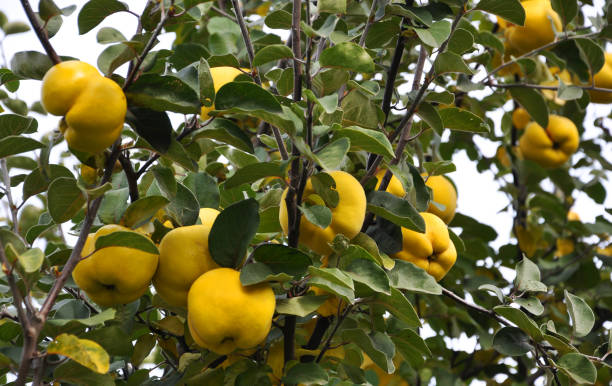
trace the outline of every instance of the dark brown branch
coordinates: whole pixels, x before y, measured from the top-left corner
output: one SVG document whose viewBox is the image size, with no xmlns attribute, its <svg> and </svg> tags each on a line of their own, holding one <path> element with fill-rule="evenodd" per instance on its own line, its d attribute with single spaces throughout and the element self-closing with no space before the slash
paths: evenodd
<svg viewBox="0 0 612 386">
<path fill-rule="evenodd" d="M 323 357 L 325 353 L 330 347 L 331 342 L 333 338 L 337 332 L 340 326 L 346 317 L 352 309 L 352 305 L 347 305 L 343 312 L 340 314 L 334 327 L 330 334 L 326 340 L 325 343 L 315 361 L 316 363 L 320 362 Z M 340 301 L 339 308 L 342 303 Z"/>
<path fill-rule="evenodd" d="M 55 64 L 61 63 L 61 59 L 54 49 L 49 40 L 48 36 L 46 32 L 38 22 L 37 18 L 35 14 L 30 5 L 28 0 L 20 0 L 27 17 L 44 49 L 51 61 Z"/>
<path fill-rule="evenodd" d="M 127 181 L 129 190 L 130 197 L 130 201 L 133 202 L 139 199 L 139 194 L 137 182 L 138 182 L 138 176 L 134 170 L 131 162 L 129 159 L 127 154 L 125 155 L 120 153 L 118 159 L 126 176 Z"/>
</svg>

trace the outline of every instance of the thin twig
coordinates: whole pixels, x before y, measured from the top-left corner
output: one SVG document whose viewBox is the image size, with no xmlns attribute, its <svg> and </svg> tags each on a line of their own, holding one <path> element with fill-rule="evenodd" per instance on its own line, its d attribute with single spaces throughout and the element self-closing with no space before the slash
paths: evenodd
<svg viewBox="0 0 612 386">
<path fill-rule="evenodd" d="M 0 165 L 2 177 L 5 188 L 5 192 L 9 207 L 9 211 L 11 215 L 12 225 L 13 230 L 18 234 L 18 208 L 13 201 L 11 185 L 9 172 L 6 159 L 4 158 L 0 160 Z"/>
<path fill-rule="evenodd" d="M 374 21 L 375 15 L 376 10 L 377 0 L 372 0 L 372 4 L 364 30 L 360 38 L 359 45 L 362 47 L 366 46 L 365 45 L 366 39 L 369 32 L 370 28 Z"/>
<path fill-rule="evenodd" d="M 59 56 L 54 49 L 49 40 L 48 36 L 46 32 L 38 22 L 37 18 L 35 14 L 30 5 L 28 0 L 20 0 L 23 8 L 39 40 L 46 52 L 48 56 L 55 65 L 61 62 L 61 60 Z"/>
<path fill-rule="evenodd" d="M 150 38 L 147 42 L 141 54 L 137 57 L 134 65 L 131 72 L 129 73 L 123 86 L 123 90 L 125 90 L 132 84 L 135 79 L 137 74 L 144 59 L 156 43 L 157 38 L 161 32 L 164 25 L 171 16 L 170 12 L 164 12 L 163 2 L 162 1 L 161 13 L 161 17 L 159 22 L 153 32 Z M 175 2 L 172 0 L 172 4 Z"/>
<path fill-rule="evenodd" d="M 321 350 L 315 361 L 316 363 L 320 362 L 323 357 L 325 353 L 329 348 L 332 340 L 338 330 L 340 326 L 352 309 L 352 305 L 347 305 L 343 312 L 339 317 L 333 329 L 330 334 L 326 340 L 324 345 Z"/>
<path fill-rule="evenodd" d="M 504 84 L 494 83 L 490 81 L 486 81 L 485 85 L 496 88 L 517 88 L 519 87 L 536 89 L 541 90 L 545 90 L 558 91 L 560 87 L 558 86 L 551 86 L 535 84 L 521 83 L 514 83 Z M 567 86 L 582 88 L 581 89 L 589 91 L 595 91 L 608 93 L 612 93 L 612 89 L 596 87 L 592 85 L 580 85 L 572 84 Z"/>
<path fill-rule="evenodd" d="M 460 303 L 468 308 L 478 312 L 486 315 L 494 319 L 500 323 L 506 326 L 512 326 L 512 324 L 505 319 L 498 315 L 492 310 L 484 308 L 475 304 L 470 303 L 457 295 L 453 292 L 445 288 L 442 288 L 442 293 L 456 302 Z"/>
</svg>

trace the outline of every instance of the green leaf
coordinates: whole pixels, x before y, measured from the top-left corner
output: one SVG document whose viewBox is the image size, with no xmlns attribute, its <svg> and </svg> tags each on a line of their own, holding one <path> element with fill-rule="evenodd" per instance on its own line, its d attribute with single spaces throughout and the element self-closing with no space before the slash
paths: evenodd
<svg viewBox="0 0 612 386">
<path fill-rule="evenodd" d="M 207 126 L 199 130 L 194 137 L 195 139 L 204 138 L 210 138 L 225 143 L 245 152 L 250 153 L 254 153 L 254 148 L 249 136 L 244 133 L 234 122 L 226 119 L 217 118 Z"/>
<path fill-rule="evenodd" d="M 317 11 L 320 13 L 325 13 L 342 14 L 346 13 L 347 9 L 347 0 L 319 0 L 317 3 Z"/>
<path fill-rule="evenodd" d="M 420 40 L 427 45 L 436 48 L 440 47 L 441 44 L 448 39 L 451 31 L 451 23 L 446 20 L 439 20 L 441 21 L 434 22 L 429 28 L 425 29 L 418 28 L 414 28 L 414 30 L 417 34 Z"/>
<path fill-rule="evenodd" d="M 578 12 L 578 5 L 576 0 L 551 0 L 552 9 L 560 16 L 564 29 L 576 16 Z"/>
<path fill-rule="evenodd" d="M 334 293 L 350 303 L 354 302 L 354 283 L 350 276 L 349 276 L 337 268 L 317 268 L 313 266 L 309 266 L 308 272 L 312 277 L 309 282 L 310 285 L 318 287 L 330 292 Z"/>
<path fill-rule="evenodd" d="M 534 321 L 530 318 L 523 312 L 519 309 L 508 306 L 497 306 L 493 308 L 496 313 L 514 323 L 522 330 L 538 342 L 542 339 L 542 333 Z"/>
<path fill-rule="evenodd" d="M 580 337 L 586 336 L 593 328 L 595 321 L 595 316 L 592 310 L 586 302 L 581 298 L 572 294 L 571 294 L 566 290 L 564 291 L 565 301 L 567 307 L 567 311 L 571 319 L 573 331 L 575 336 Z"/>
<path fill-rule="evenodd" d="M 199 204 L 200 208 L 213 208 L 215 209 L 219 207 L 220 196 L 219 189 L 214 178 L 205 173 L 189 173 L 185 179 L 182 182 L 195 196 Z"/>
<path fill-rule="evenodd" d="M 293 277 L 283 272 L 275 273 L 265 264 L 256 262 L 254 263 L 245 265 L 240 272 L 240 280 L 243 286 L 248 286 L 265 282 L 286 282 L 292 280 Z"/>
<path fill-rule="evenodd" d="M 473 74 L 472 70 L 468 66 L 461 56 L 453 52 L 445 51 L 447 52 L 440 53 L 436 58 L 434 64 L 435 71 L 437 75 L 441 75 L 445 73 L 460 73 Z"/>
<path fill-rule="evenodd" d="M 407 328 L 404 329 L 398 334 L 391 337 L 396 347 L 397 352 L 407 361 L 412 365 L 419 366 L 424 363 L 423 357 L 431 357 L 432 354 L 429 348 L 423 339 L 413 330 Z"/>
<path fill-rule="evenodd" d="M 101 221 L 106 224 L 112 224 L 119 223 L 124 213 L 128 206 L 129 190 L 126 186 L 125 188 L 110 191 L 106 193 L 101 204 L 98 212 L 98 216 Z"/>
<path fill-rule="evenodd" d="M 204 58 L 201 58 L 198 67 L 199 97 L 201 103 L 205 106 L 208 107 L 212 106 L 215 99 L 215 94 L 214 82 L 212 76 L 210 72 L 210 67 L 208 62 Z"/>
<path fill-rule="evenodd" d="M 199 214 L 200 205 L 194 194 L 186 186 L 181 183 L 177 183 L 177 192 L 176 196 L 169 198 L 170 202 L 166 207 L 167 213 L 183 226 L 196 224 Z"/>
<path fill-rule="evenodd" d="M 336 184 L 334 179 L 327 173 L 322 172 L 311 176 L 310 180 L 312 184 L 313 188 L 315 192 L 324 202 L 327 207 L 332 208 L 336 208 L 339 202 L 339 195 L 336 190 Z"/>
<path fill-rule="evenodd" d="M 153 168 L 151 168 L 158 186 L 163 193 L 167 197 L 175 197 L 177 190 L 177 182 L 173 170 L 159 164 Z"/>
<path fill-rule="evenodd" d="M 102 22 L 106 17 L 114 13 L 128 10 L 126 4 L 116 0 L 89 0 L 82 8 L 78 16 L 78 22 L 79 34 L 85 34 Z"/>
<path fill-rule="evenodd" d="M 46 55 L 36 51 L 22 51 L 15 54 L 11 60 L 11 69 L 16 76 L 26 79 L 31 79 L 42 80 L 42 79 L 50 68 L 53 67 L 53 63 L 50 58 Z"/>
<path fill-rule="evenodd" d="M 38 272 L 44 261 L 44 254 L 42 250 L 38 248 L 32 248 L 18 256 L 19 263 L 20 263 L 26 273 Z"/>
<path fill-rule="evenodd" d="M 367 210 L 376 215 L 386 219 L 399 226 L 422 233 L 425 232 L 425 223 L 417 210 L 411 205 L 409 201 L 403 199 L 395 196 L 387 192 L 379 191 L 373 191 L 368 194 Z"/>
<path fill-rule="evenodd" d="M 517 25 L 524 26 L 526 14 L 519 0 L 481 0 L 475 8 L 492 14 L 497 15 L 510 22 Z"/>
<path fill-rule="evenodd" d="M 497 331 L 493 339 L 493 348 L 503 355 L 512 356 L 522 356 L 534 348 L 530 343 L 529 337 L 520 329 L 515 327 L 504 327 Z"/>
<path fill-rule="evenodd" d="M 104 236 L 101 236 L 96 239 L 95 248 L 96 251 L 104 248 L 113 247 L 125 247 L 139 250 L 147 253 L 156 254 L 160 254 L 154 243 L 147 237 L 137 232 L 129 231 L 117 231 Z"/>
<path fill-rule="evenodd" d="M 448 44 L 448 50 L 455 53 L 460 55 L 469 50 L 473 47 L 474 41 L 474 35 L 466 29 L 461 28 L 457 28 L 451 37 Z"/>
<path fill-rule="evenodd" d="M 35 133 L 38 127 L 38 123 L 36 119 L 29 117 L 25 117 L 20 115 L 12 114 L 4 114 L 0 116 L 0 138 L 4 138 L 10 136 L 18 136 L 22 134 L 28 134 Z"/>
<path fill-rule="evenodd" d="M 80 211 L 86 201 L 86 197 L 79 188 L 75 179 L 66 177 L 61 177 L 52 181 L 49 186 L 48 193 L 48 200 L 49 212 L 54 221 L 59 224 L 69 220 Z"/>
<path fill-rule="evenodd" d="M 245 111 L 252 111 L 261 110 L 273 113 L 281 113 L 282 109 L 280 104 L 273 95 L 256 84 L 251 82 L 230 82 L 219 89 L 216 96 L 215 103 L 216 110 L 226 110 L 234 108 L 238 108 Z"/>
<path fill-rule="evenodd" d="M 258 262 L 266 264 L 274 273 L 286 273 L 292 276 L 297 276 L 306 272 L 311 263 L 310 257 L 297 249 L 282 245 L 276 244 L 264 244 L 255 249 L 253 253 L 253 259 Z"/>
<path fill-rule="evenodd" d="M 382 268 L 372 260 L 360 258 L 351 260 L 347 265 L 343 264 L 343 269 L 353 280 L 355 282 L 363 284 L 371 290 L 377 293 L 389 296 L 393 294 L 390 287 L 388 276 Z"/>
<path fill-rule="evenodd" d="M 559 77 L 559 84 L 557 92 L 557 97 L 563 100 L 573 100 L 580 99 L 583 94 L 583 90 L 581 87 L 565 84 Z"/>
<path fill-rule="evenodd" d="M 155 74 L 143 74 L 125 91 L 130 105 L 135 105 L 162 112 L 169 111 L 186 114 L 195 113 L 200 113 L 201 108 L 199 98 L 195 90 L 178 78 L 174 76 L 163 76 Z"/>
<path fill-rule="evenodd" d="M 4 25 L 3 28 L 5 35 L 9 35 L 21 33 L 26 32 L 30 30 L 30 26 L 27 24 L 23 22 L 17 21 L 13 22 L 9 22 Z"/>
<path fill-rule="evenodd" d="M 537 316 L 541 315 L 544 311 L 544 307 L 538 298 L 534 296 L 531 296 L 526 298 L 517 298 L 514 302 L 524 308 L 531 313 Z"/>
<path fill-rule="evenodd" d="M 313 102 L 322 107 L 327 114 L 332 114 L 336 112 L 338 104 L 338 95 L 334 94 L 318 98 L 315 96 L 314 92 L 308 89 L 304 89 L 303 92 L 304 96 L 310 101 Z"/>
<path fill-rule="evenodd" d="M 348 93 L 342 100 L 341 107 L 344 112 L 342 116 L 342 126 L 358 126 L 376 130 L 379 124 L 378 117 L 379 108 L 373 104 L 369 97 L 365 95 L 357 88 L 355 88 Z"/>
<path fill-rule="evenodd" d="M 397 259 L 395 261 L 395 265 L 389 273 L 389 277 L 392 288 L 393 287 L 413 292 L 437 295 L 442 295 L 442 288 L 431 275 L 429 275 L 426 271 L 412 263 Z"/>
<path fill-rule="evenodd" d="M 479 133 L 486 133 L 490 132 L 490 128 L 488 124 L 478 116 L 466 110 L 454 107 L 439 110 L 439 113 L 444 123 L 444 127 L 452 130 Z"/>
<path fill-rule="evenodd" d="M 68 361 L 61 364 L 54 370 L 53 375 L 54 380 L 60 381 L 73 384 L 104 386 L 114 386 L 115 384 L 113 377 L 109 374 L 100 374 L 91 370 L 87 367 L 83 366 L 76 362 L 72 361 Z"/>
<path fill-rule="evenodd" d="M 390 374 L 395 373 L 395 367 L 392 359 L 395 354 L 395 348 L 392 341 L 386 334 L 376 331 L 371 334 L 373 335 L 367 335 L 364 329 L 356 328 L 354 329 L 347 329 L 341 332 L 342 340 L 353 342 L 363 350 L 373 362 L 386 372 Z"/>
<path fill-rule="evenodd" d="M 378 154 L 389 158 L 393 158 L 394 154 L 392 146 L 385 134 L 376 130 L 365 129 L 358 126 L 350 126 L 333 130 L 334 138 L 340 138 L 347 137 L 350 141 L 350 151 L 359 151 L 363 150 L 372 153 Z"/>
<path fill-rule="evenodd" d="M 243 168 L 249 165 L 255 164 L 260 162 L 259 159 L 252 154 L 244 152 L 240 150 L 227 146 L 216 147 L 217 151 L 230 161 L 231 164 L 238 168 Z"/>
<path fill-rule="evenodd" d="M 596 43 L 590 39 L 575 39 L 574 41 L 578 49 L 583 60 L 589 67 L 591 73 L 594 74 L 598 73 L 603 67 L 605 63 L 604 50 Z M 565 0 L 568 1 L 574 1 L 575 4 L 575 0 Z"/>
<path fill-rule="evenodd" d="M 152 195 L 141 198 L 131 203 L 126 209 L 121 221 L 125 226 L 134 229 L 146 224 L 157 212 L 159 210 L 163 208 L 170 202 L 166 197 Z"/>
<path fill-rule="evenodd" d="M 444 128 L 444 124 L 440 115 L 437 108 L 431 104 L 426 102 L 422 102 L 417 109 L 416 114 L 439 135 L 441 135 Z"/>
<path fill-rule="evenodd" d="M 101 44 L 105 44 L 123 42 L 127 40 L 123 34 L 115 28 L 109 27 L 102 27 L 98 32 L 96 36 L 97 42 Z"/>
<path fill-rule="evenodd" d="M 376 302 L 383 304 L 386 310 L 410 327 L 421 327 L 421 322 L 418 315 L 409 301 L 398 289 L 391 287 L 390 290 L 390 294 L 386 294 L 380 293 L 376 294 Z"/>
<path fill-rule="evenodd" d="M 321 53 L 320 62 L 322 67 L 333 67 L 346 69 L 352 71 L 369 73 L 374 71 L 374 61 L 364 48 L 352 42 L 344 42 L 328 48 Z"/>
<path fill-rule="evenodd" d="M 364 233 L 360 233 L 352 239 L 347 253 L 352 253 L 355 249 L 361 257 L 362 251 L 365 251 L 371 257 L 380 265 L 389 270 L 395 268 L 396 260 L 391 258 L 385 254 L 381 253 L 376 243 L 371 237 Z"/>
<path fill-rule="evenodd" d="M 68 357 L 86 367 L 100 374 L 104 374 L 109 371 L 110 361 L 108 353 L 97 343 L 93 341 L 85 339 L 79 339 L 77 336 L 69 334 L 61 334 L 54 339 L 47 347 L 47 354 L 56 354 Z"/>
<path fill-rule="evenodd" d="M 344 137 L 333 141 L 317 152 L 314 157 L 318 164 L 326 171 L 336 170 L 342 163 L 350 147 L 350 140 Z"/>
<path fill-rule="evenodd" d="M 173 129 L 168 114 L 164 111 L 157 111 L 147 108 L 135 106 L 130 106 L 126 116 L 126 120 L 138 135 L 144 139 L 156 150 L 162 153 L 166 153 L 170 146 L 172 139 L 172 135 Z"/>
<path fill-rule="evenodd" d="M 259 66 L 271 62 L 286 58 L 293 58 L 293 52 L 290 48 L 283 44 L 274 44 L 265 46 L 255 54 L 253 61 L 253 66 Z"/>
<path fill-rule="evenodd" d="M 316 311 L 329 297 L 325 295 L 319 296 L 306 295 L 284 299 L 278 299 L 276 305 L 276 312 L 283 314 L 296 315 L 300 317 L 304 317 Z"/>
<path fill-rule="evenodd" d="M 540 292 L 547 292 L 547 287 L 544 283 L 540 282 L 540 271 L 537 265 L 527 258 L 523 258 L 516 266 L 516 276 L 515 283 L 519 291 Z"/>
<path fill-rule="evenodd" d="M 579 353 L 568 353 L 561 357 L 556 364 L 560 369 L 576 382 L 579 384 L 594 384 L 597 379 L 597 371 L 595 366 L 587 357 Z"/>
<path fill-rule="evenodd" d="M 319 365 L 313 362 L 309 362 L 307 363 L 298 363 L 287 370 L 287 374 L 283 379 L 283 384 L 327 384 L 329 377 L 326 371 Z"/>
<path fill-rule="evenodd" d="M 504 301 L 504 296 L 500 288 L 494 285 L 490 284 L 483 284 L 478 287 L 479 290 L 484 290 L 488 291 L 493 292 L 501 303 L 505 302 Z"/>
<path fill-rule="evenodd" d="M 259 222 L 259 204 L 253 199 L 246 199 L 233 204 L 224 209 L 217 217 L 211 229 L 208 239 L 209 249 L 212 257 L 216 263 L 223 267 L 237 267 L 243 261 L 249 244 L 256 233 Z"/>
<path fill-rule="evenodd" d="M 319 205 L 300 205 L 299 208 L 302 213 L 309 222 L 323 229 L 327 228 L 330 224 L 332 219 L 332 214 L 330 209 L 325 206 Z"/>
<path fill-rule="evenodd" d="M 549 111 L 543 96 L 537 91 L 533 89 L 524 87 L 518 87 L 514 88 L 510 88 L 510 93 L 514 99 L 515 99 L 526 109 L 529 114 L 541 127 L 546 128 L 548 125 L 548 119 Z"/>
<path fill-rule="evenodd" d="M 285 178 L 287 169 L 289 165 L 287 162 L 280 162 L 265 162 L 248 164 L 237 170 L 231 177 L 226 180 L 225 185 L 226 188 L 233 188 L 241 185 L 245 183 L 251 183 L 263 178 L 272 176 L 276 177 Z"/>
<path fill-rule="evenodd" d="M 46 147 L 38 141 L 27 137 L 15 135 L 11 135 L 0 139 L 0 158 L 2 158 L 13 155 L 23 153 L 40 148 Z"/>
<path fill-rule="evenodd" d="M 265 25 L 272 29 L 290 29 L 292 21 L 292 16 L 289 12 L 282 10 L 277 10 L 267 15 L 265 19 Z"/>
</svg>

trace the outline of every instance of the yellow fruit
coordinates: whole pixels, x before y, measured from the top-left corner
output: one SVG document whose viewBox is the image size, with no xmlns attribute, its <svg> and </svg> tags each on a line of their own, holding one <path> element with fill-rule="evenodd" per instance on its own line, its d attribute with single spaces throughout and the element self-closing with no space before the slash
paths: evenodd
<svg viewBox="0 0 612 386">
<path fill-rule="evenodd" d="M 217 263 L 212 259 L 208 247 L 208 237 L 214 221 L 219 213 L 216 209 L 202 208 L 200 212 L 201 225 L 184 226 L 173 229 L 164 236 L 159 246 L 160 255 L 158 268 L 153 280 L 156 291 L 165 302 L 176 307 L 186 307 L 188 292 L 193 282 L 199 277 L 206 272 L 219 267 Z"/>
<path fill-rule="evenodd" d="M 579 214 L 576 212 L 572 210 L 569 210 L 567 216 L 568 221 L 579 221 L 581 220 Z"/>
<path fill-rule="evenodd" d="M 82 178 L 84 182 L 90 185 L 92 185 L 96 183 L 98 178 L 98 173 L 97 169 L 96 169 L 84 164 L 80 164 L 80 173 Z"/>
<path fill-rule="evenodd" d="M 574 251 L 575 248 L 573 240 L 569 239 L 557 239 L 556 242 L 556 247 L 555 256 L 558 257 L 564 256 L 570 254 Z"/>
<path fill-rule="evenodd" d="M 426 185 L 432 189 L 432 195 L 431 200 L 444 206 L 442 210 L 432 203 L 428 207 L 427 211 L 434 214 L 442 219 L 447 224 L 451 222 L 455 214 L 457 202 L 457 193 L 452 183 L 445 176 L 431 176 L 426 180 Z"/>
<path fill-rule="evenodd" d="M 497 149 L 496 153 L 496 157 L 501 164 L 502 166 L 506 167 L 506 168 L 511 166 L 511 159 L 508 154 L 505 147 L 500 145 Z"/>
<path fill-rule="evenodd" d="M 232 82 L 239 75 L 244 73 L 237 68 L 225 66 L 220 67 L 214 67 L 210 69 L 211 76 L 212 76 L 215 93 L 222 87 L 226 84 Z M 201 119 L 205 120 L 211 117 L 207 114 L 215 109 L 214 103 L 211 107 L 202 106 L 201 111 Z M 250 71 L 247 69 L 242 69 L 245 71 Z"/>
<path fill-rule="evenodd" d="M 577 128 L 571 120 L 565 117 L 556 115 L 550 115 L 548 127 L 545 129 L 535 122 L 530 123 L 526 128 L 524 133 L 519 140 L 519 147 L 524 158 L 535 162 L 544 167 L 554 168 L 563 165 L 578 148 L 579 140 L 579 134 Z"/>
<path fill-rule="evenodd" d="M 398 197 L 403 198 L 406 193 L 404 188 L 402 184 L 399 179 L 392 175 L 388 185 L 386 191 Z M 376 173 L 375 178 L 377 179 L 377 183 L 374 190 L 377 190 L 383 178 L 386 173 L 386 169 L 381 169 Z"/>
<path fill-rule="evenodd" d="M 421 233 L 401 227 L 403 250 L 391 256 L 403 260 L 413 263 L 426 271 L 438 281 L 444 277 L 454 264 L 457 257 L 457 253 L 454 244 L 450 238 L 447 226 L 438 216 L 423 211 L 421 214 L 425 222 L 425 233 Z"/>
<path fill-rule="evenodd" d="M 548 247 L 545 241 L 542 236 L 542 231 L 539 227 L 531 226 L 529 223 L 526 228 L 520 225 L 514 228 L 514 232 L 521 250 L 523 252 L 529 257 L 533 257 L 538 249 L 544 249 Z"/>
<path fill-rule="evenodd" d="M 512 25 L 508 25 L 505 29 L 505 37 L 510 47 L 516 54 L 521 55 L 552 42 L 555 38 L 555 32 L 553 29 L 553 24 L 556 31 L 562 31 L 562 25 L 558 14 L 553 10 L 549 0 L 529 0 L 522 3 L 526 16 L 524 26 Z"/>
<path fill-rule="evenodd" d="M 330 208 L 332 215 L 332 220 L 329 226 L 323 229 L 308 221 L 305 216 L 301 216 L 299 238 L 299 243 L 304 245 L 320 255 L 328 255 L 333 251 L 328 244 L 333 241 L 337 234 L 342 234 L 351 240 L 359 233 L 365 217 L 366 205 L 365 193 L 359 182 L 351 175 L 343 171 L 333 171 L 328 173 L 334 180 L 339 197 L 338 205 L 334 208 Z M 279 216 L 279 221 L 284 233 L 288 235 L 288 214 L 285 199 L 288 191 L 286 188 L 282 195 Z M 303 195 L 304 201 L 308 202 L 315 193 L 310 178 L 306 184 Z M 315 202 L 320 205 L 323 202 Z"/>
<path fill-rule="evenodd" d="M 523 130 L 531 120 L 531 118 L 529 114 L 524 108 L 520 107 L 519 107 L 513 111 L 512 116 L 512 122 L 515 128 L 519 130 Z"/>
<path fill-rule="evenodd" d="M 45 75 L 43 79 L 41 101 L 46 110 L 53 115 L 65 116 L 60 125 L 60 130 L 71 148 L 81 151 L 92 153 L 99 153 L 115 142 L 121 133 L 127 108 L 126 98 L 120 87 L 112 80 L 104 77 L 92 66 L 86 63 L 78 61 L 66 61 L 53 66 Z"/>
<path fill-rule="evenodd" d="M 596 251 L 598 254 L 606 256 L 612 256 L 612 244 L 609 245 L 603 248 L 597 248 Z"/>
<path fill-rule="evenodd" d="M 221 355 L 226 355 L 237 349 L 246 349 L 251 348 L 264 341 L 269 332 L 275 308 L 275 295 L 268 283 L 262 283 L 246 287 L 240 283 L 240 272 L 229 268 L 218 268 L 207 272 L 200 276 L 192 285 L 188 295 L 188 327 L 195 342 L 200 346 Z"/>
<path fill-rule="evenodd" d="M 118 304 L 126 304 L 134 301 L 141 297 L 147 290 L 158 264 L 158 255 L 127 247 L 109 247 L 101 249 L 92 254 L 95 250 L 95 243 L 98 238 L 119 231 L 131 231 L 130 229 L 117 225 L 105 225 L 93 234 L 89 234 L 81 254 L 84 259 L 79 262 L 72 273 L 73 279 L 82 290 L 96 303 L 102 306 L 110 306 Z"/>
<path fill-rule="evenodd" d="M 594 83 L 596 87 L 601 88 L 612 88 L 612 53 L 605 52 L 605 61 L 604 65 L 594 77 Z M 612 93 L 591 90 L 589 91 L 591 102 L 596 103 L 600 103 L 605 104 L 612 103 Z"/>
<path fill-rule="evenodd" d="M 311 288 L 315 295 L 327 295 L 331 296 L 316 310 L 318 314 L 324 317 L 328 317 L 337 314 L 340 301 L 338 297 L 333 294 L 331 294 L 324 290 L 318 287 L 313 287 Z"/>
</svg>

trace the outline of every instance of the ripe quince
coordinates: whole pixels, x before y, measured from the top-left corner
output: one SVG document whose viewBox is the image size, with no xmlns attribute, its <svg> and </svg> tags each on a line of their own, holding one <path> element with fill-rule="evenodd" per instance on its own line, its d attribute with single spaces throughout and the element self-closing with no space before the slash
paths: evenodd
<svg viewBox="0 0 612 386">
<path fill-rule="evenodd" d="M 244 73 L 237 68 L 226 66 L 222 66 L 220 67 L 214 67 L 210 69 L 211 76 L 212 76 L 215 93 L 222 87 L 226 84 L 232 82 L 239 75 Z M 214 110 L 215 108 L 214 104 L 208 107 L 202 105 L 201 112 L 201 119 L 205 120 L 210 119 L 209 112 Z M 243 69 L 243 71 L 250 71 L 247 69 Z"/>
<path fill-rule="evenodd" d="M 386 191 L 398 197 L 403 198 L 406 193 L 404 188 L 402 184 L 399 179 L 392 175 L 388 185 Z M 377 178 L 377 183 L 374 190 L 377 190 L 383 178 L 386 173 L 386 169 L 380 169 L 375 175 L 376 180 Z"/>
<path fill-rule="evenodd" d="M 431 176 L 426 180 L 426 185 L 432 189 L 432 195 L 431 200 L 436 203 L 443 205 L 445 209 L 440 209 L 435 204 L 430 203 L 427 211 L 439 217 L 447 224 L 451 222 L 455 214 L 457 203 L 457 193 L 455 187 L 446 176 Z"/>
<path fill-rule="evenodd" d="M 101 249 L 92 254 L 95 250 L 95 243 L 98 238 L 119 231 L 132 231 L 120 225 L 105 225 L 96 232 L 88 236 L 81 254 L 83 258 L 77 265 L 72 274 L 74 281 L 93 301 L 101 306 L 110 306 L 118 304 L 126 304 L 134 301 L 141 297 L 147 290 L 158 264 L 158 255 L 127 247 L 109 247 Z"/>
<path fill-rule="evenodd" d="M 521 55 L 552 42 L 555 38 L 555 31 L 562 31 L 562 24 L 559 16 L 552 8 L 550 0 L 528 0 L 521 2 L 526 14 L 524 26 L 509 24 L 508 23 L 504 31 L 506 39 L 513 53 Z"/>
<path fill-rule="evenodd" d="M 531 118 L 529 114 L 524 108 L 520 107 L 518 107 L 513 111 L 512 116 L 512 122 L 514 126 L 517 130 L 523 130 L 531 120 Z"/>
<path fill-rule="evenodd" d="M 240 272 L 230 268 L 218 268 L 209 271 L 200 276 L 192 285 L 188 294 L 188 327 L 195 342 L 200 346 L 221 355 L 226 355 L 237 349 L 246 349 L 254 347 L 265 340 L 270 330 L 276 303 L 274 292 L 267 282 L 245 287 L 240 283 Z"/>
<path fill-rule="evenodd" d="M 604 88 L 612 88 L 612 53 L 605 52 L 605 62 L 603 67 L 595 74 L 594 79 L 594 83 L 595 87 Z M 597 91 L 589 90 L 591 102 L 596 103 L 600 103 L 605 104 L 612 103 L 612 93 Z"/>
<path fill-rule="evenodd" d="M 127 107 L 126 98 L 121 88 L 112 80 L 101 75 L 92 65 L 79 61 L 66 61 L 55 65 L 46 73 L 43 79 L 41 101 L 45 109 L 53 115 L 64 116 L 60 124 L 60 130 L 71 148 L 81 151 L 92 153 L 99 153 L 114 143 L 120 135 L 123 127 Z"/>
<path fill-rule="evenodd" d="M 328 173 L 334 180 L 339 197 L 338 205 L 334 208 L 329 208 L 333 216 L 330 225 L 323 229 L 307 220 L 305 216 L 301 216 L 299 238 L 299 243 L 304 245 L 320 255 L 328 255 L 333 252 L 329 245 L 334 239 L 337 234 L 342 234 L 351 240 L 359 233 L 365 217 L 366 207 L 366 198 L 364 190 L 358 180 L 348 173 L 341 171 L 333 171 Z M 288 191 L 286 188 L 282 195 L 279 216 L 279 221 L 284 233 L 288 235 L 288 214 L 285 199 Z M 307 200 L 309 196 L 316 194 L 310 178 L 304 189 L 303 197 Z"/>
<path fill-rule="evenodd" d="M 519 146 L 522 156 L 526 159 L 534 161 L 544 167 L 552 168 L 562 166 L 578 148 L 579 140 L 579 133 L 574 123 L 569 119 L 565 117 L 556 115 L 550 115 L 548 127 L 545 129 L 535 122 L 529 123 L 519 141 Z"/>
<path fill-rule="evenodd" d="M 219 211 L 211 208 L 201 208 L 200 213 L 201 225 L 184 226 L 173 229 L 164 236 L 159 246 L 160 255 L 158 268 L 153 279 L 155 289 L 162 299 L 172 306 L 179 307 L 186 307 L 189 289 L 195 280 L 206 272 L 219 267 L 210 254 L 208 246 L 208 236 Z"/>
<path fill-rule="evenodd" d="M 421 215 L 425 222 L 425 233 L 421 233 L 407 229 L 402 227 L 402 251 L 396 253 L 391 257 L 411 262 L 424 270 L 431 275 L 438 281 L 443 278 L 455 263 L 457 256 L 457 251 L 450 237 L 447 226 L 439 217 L 434 214 L 422 211 Z"/>
</svg>

